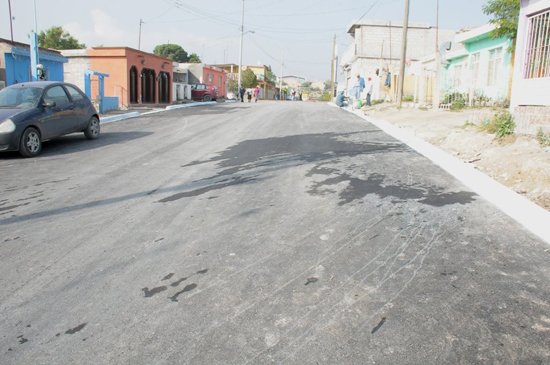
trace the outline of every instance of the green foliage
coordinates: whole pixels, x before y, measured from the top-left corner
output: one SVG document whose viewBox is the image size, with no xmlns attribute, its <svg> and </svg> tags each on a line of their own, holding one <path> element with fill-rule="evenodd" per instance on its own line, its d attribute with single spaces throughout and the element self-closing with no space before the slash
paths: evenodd
<svg viewBox="0 0 550 365">
<path fill-rule="evenodd" d="M 516 125 L 510 112 L 506 110 L 497 113 L 491 120 L 487 120 L 481 124 L 480 129 L 485 131 L 489 133 L 494 133 L 498 138 L 502 138 L 513 133 Z"/>
<path fill-rule="evenodd" d="M 462 129 L 465 129 L 469 127 L 473 127 L 477 126 L 475 124 L 470 122 L 467 119 L 462 127 Z"/>
<path fill-rule="evenodd" d="M 331 87 L 331 80 L 327 80 L 326 82 L 325 80 L 324 86 L 325 84 L 324 91 L 330 91 Z"/>
<path fill-rule="evenodd" d="M 428 108 L 424 106 L 420 107 L 417 109 L 424 111 L 429 111 L 429 108 Z"/>
<path fill-rule="evenodd" d="M 544 133 L 544 132 L 542 128 L 539 128 L 537 135 L 537 140 L 539 143 L 541 147 L 546 147 L 550 146 L 550 133 Z"/>
<path fill-rule="evenodd" d="M 189 61 L 187 62 L 192 63 L 200 63 L 202 62 L 199 57 L 196 53 L 192 53 L 189 57 Z"/>
<path fill-rule="evenodd" d="M 320 101 L 324 101 L 328 102 L 332 100 L 330 93 L 331 92 L 324 92 L 319 99 Z"/>
<path fill-rule="evenodd" d="M 403 96 L 402 101 L 405 102 L 412 102 L 414 101 L 414 97 L 412 96 Z"/>
<path fill-rule="evenodd" d="M 271 82 L 275 82 L 276 80 L 276 76 L 273 72 L 271 66 L 267 66 L 266 73 L 266 81 Z"/>
<path fill-rule="evenodd" d="M 234 79 L 228 79 L 228 91 L 230 92 L 237 93 L 238 91 L 238 80 Z"/>
<path fill-rule="evenodd" d="M 309 91 L 316 92 L 321 92 L 321 89 L 318 87 L 313 87 L 309 89 L 311 90 Z"/>
<path fill-rule="evenodd" d="M 173 61 L 180 62 L 184 63 L 189 61 L 188 55 L 186 51 L 180 46 L 175 44 L 161 44 L 163 45 L 158 45 L 154 48 L 153 53 L 158 56 L 169 59 Z"/>
<path fill-rule="evenodd" d="M 86 48 L 85 44 L 79 44 L 77 39 L 73 37 L 60 26 L 53 26 L 45 31 L 47 32 L 41 31 L 38 35 L 38 43 L 40 47 L 41 47 L 59 50 L 76 49 L 81 49 Z"/>
<path fill-rule="evenodd" d="M 306 88 L 311 86 L 312 83 L 307 81 L 305 83 L 304 81 L 301 85 L 301 87 L 302 87 Z"/>
<path fill-rule="evenodd" d="M 371 100 L 371 105 L 375 105 L 383 103 L 385 101 L 382 99 L 378 99 L 380 100 Z"/>
<path fill-rule="evenodd" d="M 486 4 L 481 7 L 484 13 L 491 16 L 490 22 L 497 25 L 496 29 L 492 31 L 490 35 L 494 38 L 505 37 L 512 40 L 516 40 L 520 8 L 520 0 L 488 0 Z"/>
<path fill-rule="evenodd" d="M 241 80 L 242 86 L 246 88 L 250 88 L 253 87 L 257 80 L 257 78 L 253 71 L 250 69 L 246 69 L 246 70 L 242 72 Z"/>
<path fill-rule="evenodd" d="M 457 99 L 451 104 L 451 108 L 449 108 L 453 111 L 456 111 L 461 110 L 465 108 L 465 103 L 464 99 L 460 98 L 461 99 Z"/>
<path fill-rule="evenodd" d="M 505 110 L 499 113 L 495 116 L 497 131 L 497 137 L 502 138 L 513 133 L 516 125 L 510 112 Z"/>
</svg>

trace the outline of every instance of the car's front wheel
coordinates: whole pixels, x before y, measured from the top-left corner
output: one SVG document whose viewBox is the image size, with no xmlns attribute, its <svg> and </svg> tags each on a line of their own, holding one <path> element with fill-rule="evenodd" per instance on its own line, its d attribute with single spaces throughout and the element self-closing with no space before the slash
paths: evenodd
<svg viewBox="0 0 550 365">
<path fill-rule="evenodd" d="M 100 131 L 100 122 L 98 118 L 94 116 L 90 120 L 88 124 L 88 125 L 84 131 L 85 137 L 88 139 L 96 139 L 99 137 Z"/>
<path fill-rule="evenodd" d="M 42 146 L 41 137 L 39 132 L 35 128 L 29 127 L 24 132 L 21 138 L 19 151 L 22 156 L 27 157 L 34 157 L 40 154 Z"/>
<path fill-rule="evenodd" d="M 205 96 L 204 94 L 203 101 L 208 102 L 212 100 L 212 96 L 207 94 Z"/>
</svg>

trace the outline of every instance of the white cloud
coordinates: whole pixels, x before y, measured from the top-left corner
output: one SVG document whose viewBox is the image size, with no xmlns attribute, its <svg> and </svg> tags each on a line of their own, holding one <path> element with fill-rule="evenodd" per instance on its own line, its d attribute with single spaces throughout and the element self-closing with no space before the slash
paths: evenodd
<svg viewBox="0 0 550 365">
<path fill-rule="evenodd" d="M 91 12 L 92 23 L 92 29 L 84 29 L 79 23 L 74 22 L 63 25 L 65 29 L 82 43 L 85 43 L 88 47 L 92 47 L 100 45 L 107 46 L 126 46 L 134 48 L 137 48 L 138 38 L 138 33 L 134 34 L 122 28 L 113 17 L 101 10 L 97 9 L 93 9 Z"/>
</svg>

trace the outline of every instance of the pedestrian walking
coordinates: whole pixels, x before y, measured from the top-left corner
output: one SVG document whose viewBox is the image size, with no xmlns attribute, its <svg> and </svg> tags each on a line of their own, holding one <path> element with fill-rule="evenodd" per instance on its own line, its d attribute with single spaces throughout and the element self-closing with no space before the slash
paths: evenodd
<svg viewBox="0 0 550 365">
<path fill-rule="evenodd" d="M 368 79 L 368 81 L 366 87 L 367 96 L 366 99 L 366 104 L 367 106 L 371 106 L 371 96 L 373 92 L 373 82 L 370 76 Z"/>
<path fill-rule="evenodd" d="M 250 103 L 252 98 L 252 94 L 250 90 L 248 92 L 247 90 L 247 94 L 248 102 Z"/>
<path fill-rule="evenodd" d="M 255 102 L 259 101 L 258 100 L 259 95 L 260 91 L 259 87 L 257 85 L 256 88 L 254 90 L 254 94 Z"/>
<path fill-rule="evenodd" d="M 241 103 L 242 102 L 244 102 L 244 97 L 245 91 L 246 91 L 244 87 L 241 87 L 240 92 Z"/>
</svg>

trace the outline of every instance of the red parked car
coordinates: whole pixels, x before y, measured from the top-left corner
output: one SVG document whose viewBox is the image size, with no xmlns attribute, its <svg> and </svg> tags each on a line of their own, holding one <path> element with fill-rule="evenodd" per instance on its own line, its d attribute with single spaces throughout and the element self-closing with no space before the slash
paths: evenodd
<svg viewBox="0 0 550 365">
<path fill-rule="evenodd" d="M 191 86 L 192 92 L 192 99 L 195 100 L 209 101 L 216 100 L 218 96 L 218 91 L 214 86 L 207 84 L 196 84 Z"/>
</svg>

